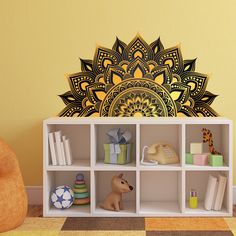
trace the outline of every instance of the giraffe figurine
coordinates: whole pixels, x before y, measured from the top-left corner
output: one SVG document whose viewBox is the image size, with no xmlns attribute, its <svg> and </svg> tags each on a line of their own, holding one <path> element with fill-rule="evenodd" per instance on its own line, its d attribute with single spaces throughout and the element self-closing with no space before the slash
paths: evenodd
<svg viewBox="0 0 236 236">
<path fill-rule="evenodd" d="M 217 151 L 214 147 L 213 142 L 213 137 L 212 132 L 208 129 L 204 128 L 202 129 L 203 135 L 203 141 L 204 143 L 208 142 L 209 152 L 212 154 L 217 154 L 221 155 L 221 153 Z"/>
</svg>

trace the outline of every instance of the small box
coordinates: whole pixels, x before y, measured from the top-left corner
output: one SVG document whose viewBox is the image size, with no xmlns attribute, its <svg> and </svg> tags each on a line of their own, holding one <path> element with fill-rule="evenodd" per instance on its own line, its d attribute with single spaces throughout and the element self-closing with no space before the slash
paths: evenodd
<svg viewBox="0 0 236 236">
<path fill-rule="evenodd" d="M 193 154 L 201 154 L 203 151 L 203 143 L 190 143 L 190 153 Z"/>
<path fill-rule="evenodd" d="M 104 144 L 104 148 L 105 154 L 104 163 L 111 164 L 126 164 L 131 162 L 131 158 L 132 146 L 131 144 Z"/>
<path fill-rule="evenodd" d="M 208 154 L 194 154 L 193 157 L 193 163 L 194 165 L 198 165 L 203 166 L 208 165 Z"/>
<path fill-rule="evenodd" d="M 223 166 L 223 156 L 221 155 L 211 154 L 209 157 L 209 165 L 212 166 Z"/>
<path fill-rule="evenodd" d="M 190 153 L 186 153 L 185 156 L 185 164 L 193 164 L 193 155 Z"/>
</svg>

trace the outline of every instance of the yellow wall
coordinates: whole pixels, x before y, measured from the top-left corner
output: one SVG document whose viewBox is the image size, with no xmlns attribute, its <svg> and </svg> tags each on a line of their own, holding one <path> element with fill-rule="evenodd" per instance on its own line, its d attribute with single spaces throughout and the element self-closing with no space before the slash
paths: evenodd
<svg viewBox="0 0 236 236">
<path fill-rule="evenodd" d="M 51 116 L 57 115 L 64 105 L 57 95 L 63 93 L 69 89 L 64 74 L 80 71 L 79 57 L 86 59 L 92 59 L 96 44 L 111 48 L 116 36 L 128 43 L 139 32 L 147 42 L 151 43 L 160 36 L 165 47 L 171 47 L 181 42 L 183 56 L 186 60 L 198 57 L 197 64 L 197 71 L 211 74 L 212 77 L 208 85 L 208 90 L 220 95 L 213 104 L 213 108 L 223 116 L 230 118 L 236 123 L 236 110 L 231 101 L 236 98 L 236 16 L 235 12 L 236 6 L 236 0 L 219 1 L 207 0 L 190 1 L 128 0 L 113 1 L 109 0 L 90 1 L 82 0 L 0 0 L 0 110 L 0 136 L 7 140 L 15 150 L 18 156 L 26 185 L 42 185 L 42 120 Z M 234 184 L 236 184 L 236 168 L 234 168 Z"/>
</svg>

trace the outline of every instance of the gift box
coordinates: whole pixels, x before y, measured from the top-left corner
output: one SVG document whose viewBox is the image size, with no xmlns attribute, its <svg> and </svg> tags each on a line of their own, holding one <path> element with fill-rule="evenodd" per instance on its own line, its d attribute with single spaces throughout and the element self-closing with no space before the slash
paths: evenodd
<svg viewBox="0 0 236 236">
<path fill-rule="evenodd" d="M 203 143 L 190 143 L 190 153 L 193 154 L 197 154 L 202 153 L 203 147 Z"/>
<path fill-rule="evenodd" d="M 185 164 L 193 164 L 193 155 L 190 153 L 186 153 L 185 156 Z"/>
<path fill-rule="evenodd" d="M 194 154 L 193 157 L 193 164 L 196 165 L 205 166 L 203 165 L 208 165 L 208 154 Z"/>
<path fill-rule="evenodd" d="M 211 154 L 209 158 L 209 165 L 212 166 L 223 166 L 223 157 L 222 155 L 218 155 L 214 154 L 216 155 Z"/>
<path fill-rule="evenodd" d="M 108 131 L 107 134 L 110 143 L 108 144 L 104 144 L 104 148 L 105 154 L 104 163 L 115 164 L 126 164 L 130 162 L 131 162 L 131 157 L 132 145 L 128 142 L 132 139 L 132 135 L 130 131 L 123 131 L 119 128 L 115 128 Z"/>
<path fill-rule="evenodd" d="M 105 154 L 104 163 L 111 164 L 126 164 L 131 162 L 132 146 L 132 144 L 104 144 L 104 148 Z"/>
</svg>

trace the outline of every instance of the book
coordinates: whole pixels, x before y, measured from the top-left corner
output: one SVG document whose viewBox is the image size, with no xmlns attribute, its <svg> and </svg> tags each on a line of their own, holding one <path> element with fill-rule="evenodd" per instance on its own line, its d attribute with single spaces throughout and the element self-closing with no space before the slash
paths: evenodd
<svg viewBox="0 0 236 236">
<path fill-rule="evenodd" d="M 69 139 L 63 138 L 63 141 L 65 153 L 65 157 L 67 165 L 72 165 L 72 157 L 71 152 Z"/>
<path fill-rule="evenodd" d="M 217 178 L 211 175 L 209 175 L 207 187 L 206 192 L 204 203 L 204 206 L 206 210 L 211 210 L 212 208 L 214 198 L 215 190 L 217 182 Z"/>
<path fill-rule="evenodd" d="M 62 154 L 61 143 L 61 131 L 57 131 L 53 134 L 55 135 L 56 147 L 56 153 L 59 165 L 64 165 Z"/>
<path fill-rule="evenodd" d="M 218 189 L 216 194 L 216 198 L 215 200 L 213 209 L 217 211 L 221 210 L 224 196 L 227 180 L 227 177 L 223 176 L 224 175 L 219 175 L 218 179 L 219 179 Z"/>
<path fill-rule="evenodd" d="M 54 134 L 53 132 L 52 132 L 48 134 L 49 140 L 49 146 L 51 157 L 52 165 L 57 165 L 57 160 L 55 147 Z"/>
<path fill-rule="evenodd" d="M 213 198 L 212 205 L 211 209 L 214 210 L 214 206 L 216 199 L 217 194 L 219 185 L 219 182 L 217 178 L 216 186 L 215 187 L 214 194 Z"/>
<path fill-rule="evenodd" d="M 61 149 L 62 155 L 63 165 L 67 165 L 66 164 L 65 151 L 63 141 L 61 141 Z"/>
</svg>

